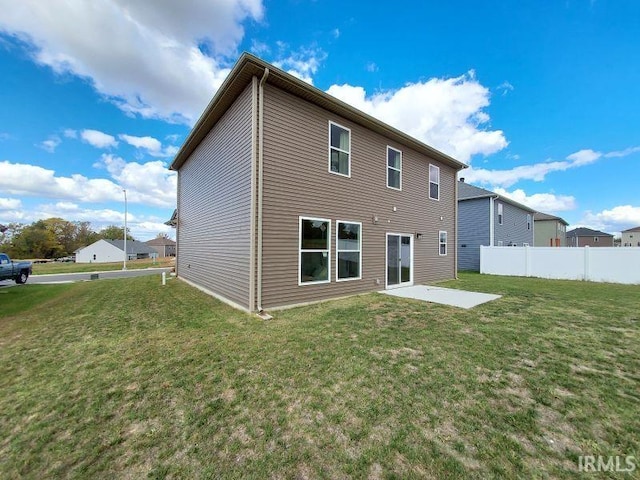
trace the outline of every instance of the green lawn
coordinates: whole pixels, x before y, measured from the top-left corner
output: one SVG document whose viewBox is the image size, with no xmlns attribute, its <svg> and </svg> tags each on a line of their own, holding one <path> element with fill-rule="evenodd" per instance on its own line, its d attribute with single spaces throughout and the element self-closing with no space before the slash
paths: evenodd
<svg viewBox="0 0 640 480">
<path fill-rule="evenodd" d="M 85 263 L 63 262 L 34 263 L 32 269 L 34 275 L 52 274 L 75 273 L 121 270 L 123 266 L 123 261 L 110 263 Z M 135 269 L 167 267 L 173 267 L 175 263 L 175 257 L 168 257 L 155 260 L 150 259 L 132 260 L 127 261 L 127 269 Z"/>
<path fill-rule="evenodd" d="M 464 274 L 460 280 L 442 285 L 505 295 L 502 299 L 468 310 L 372 294 L 274 313 L 270 322 L 240 313 L 175 279 L 164 285 L 150 277 L 57 285 L 27 285 L 0 289 L 0 478 L 578 478 L 578 455 L 633 455 L 640 464 L 640 287 Z M 631 478 L 630 474 L 608 473 L 611 478 Z"/>
</svg>

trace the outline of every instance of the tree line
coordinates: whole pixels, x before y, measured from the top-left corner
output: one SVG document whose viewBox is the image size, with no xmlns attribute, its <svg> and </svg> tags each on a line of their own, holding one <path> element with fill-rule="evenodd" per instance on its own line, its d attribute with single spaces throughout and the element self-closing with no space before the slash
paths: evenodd
<svg viewBox="0 0 640 480">
<path fill-rule="evenodd" d="M 90 222 L 74 222 L 65 220 L 61 218 L 51 218 L 43 220 L 39 220 L 29 225 L 17 223 L 11 223 L 7 225 L 0 225 L 0 251 L 7 254 L 12 258 L 31 259 L 54 259 L 71 255 L 78 249 L 101 239 L 122 239 L 124 234 L 124 228 L 115 225 L 111 225 L 99 231 L 92 230 Z M 127 238 L 134 241 L 134 238 L 128 233 Z"/>
</svg>

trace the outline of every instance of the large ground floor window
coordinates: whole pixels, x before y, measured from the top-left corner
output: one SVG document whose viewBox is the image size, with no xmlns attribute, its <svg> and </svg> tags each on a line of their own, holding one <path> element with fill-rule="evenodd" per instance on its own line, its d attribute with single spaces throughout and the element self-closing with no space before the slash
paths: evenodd
<svg viewBox="0 0 640 480">
<path fill-rule="evenodd" d="M 299 285 L 330 282 L 330 253 L 331 221 L 326 219 L 300 217 L 299 222 Z"/>
<path fill-rule="evenodd" d="M 361 279 L 362 252 L 361 243 L 361 238 L 362 224 L 358 222 L 354 222 L 336 221 L 336 228 L 337 267 L 337 281 L 352 280 Z"/>
</svg>

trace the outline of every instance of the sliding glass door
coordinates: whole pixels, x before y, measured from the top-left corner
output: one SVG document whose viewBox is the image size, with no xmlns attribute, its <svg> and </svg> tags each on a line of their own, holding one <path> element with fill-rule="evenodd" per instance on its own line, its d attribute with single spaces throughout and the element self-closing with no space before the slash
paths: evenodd
<svg viewBox="0 0 640 480">
<path fill-rule="evenodd" d="M 386 250 L 387 264 L 387 287 L 399 286 L 412 284 L 413 276 L 412 277 L 413 252 L 412 235 L 391 234 L 387 234 L 387 246 Z"/>
</svg>

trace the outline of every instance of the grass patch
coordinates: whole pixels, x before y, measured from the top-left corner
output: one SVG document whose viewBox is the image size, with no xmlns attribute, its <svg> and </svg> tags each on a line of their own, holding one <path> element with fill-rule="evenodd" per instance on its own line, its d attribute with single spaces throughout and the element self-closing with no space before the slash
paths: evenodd
<svg viewBox="0 0 640 480">
<path fill-rule="evenodd" d="M 10 288 L 0 298 L 0 477 L 185 478 L 430 478 L 572 478 L 577 476 L 577 455 L 633 455 L 639 459 L 640 343 L 637 286 L 584 283 L 463 274 L 460 280 L 443 286 L 503 294 L 503 299 L 468 310 L 373 294 L 278 312 L 267 322 L 232 309 L 175 279 L 163 287 L 148 277 L 62 285 L 28 285 Z"/>
<path fill-rule="evenodd" d="M 79 273 L 101 271 L 108 271 L 121 270 L 123 266 L 123 261 L 110 263 L 85 263 L 63 262 L 33 263 L 33 275 L 73 273 Z M 136 269 L 170 267 L 175 266 L 175 257 L 166 257 L 155 260 L 151 259 L 127 260 L 127 269 Z"/>
</svg>

